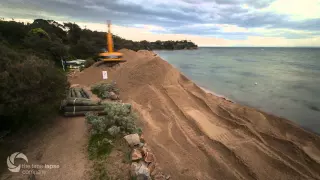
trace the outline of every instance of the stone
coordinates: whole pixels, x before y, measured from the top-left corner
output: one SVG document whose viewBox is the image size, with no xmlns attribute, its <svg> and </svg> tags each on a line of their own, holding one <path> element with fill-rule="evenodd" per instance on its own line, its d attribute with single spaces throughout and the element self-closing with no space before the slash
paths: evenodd
<svg viewBox="0 0 320 180">
<path fill-rule="evenodd" d="M 144 144 L 145 143 L 139 143 L 137 146 L 137 147 L 142 148 L 143 148 Z"/>
<path fill-rule="evenodd" d="M 139 174 L 136 178 L 136 180 L 149 180 L 148 176 L 140 174 L 140 176 Z"/>
<path fill-rule="evenodd" d="M 145 156 L 147 152 L 151 152 L 151 150 L 150 150 L 148 145 L 147 144 L 146 142 L 142 148 L 141 146 L 141 151 L 143 155 L 144 156 Z"/>
<path fill-rule="evenodd" d="M 155 162 L 155 158 L 154 154 L 148 151 L 147 151 L 144 157 L 145 162 L 150 163 Z"/>
<path fill-rule="evenodd" d="M 140 140 L 143 144 L 145 141 L 144 136 L 145 135 L 141 134 L 140 139 Z"/>
<path fill-rule="evenodd" d="M 109 95 L 110 99 L 113 100 L 118 100 L 119 99 L 118 94 L 117 96 L 114 92 L 110 92 Z"/>
<path fill-rule="evenodd" d="M 133 149 L 132 153 L 131 154 L 131 160 L 134 161 L 138 160 L 142 158 L 142 155 L 140 151 L 136 149 Z"/>
<path fill-rule="evenodd" d="M 137 134 L 129 134 L 131 135 L 126 135 L 124 138 L 127 142 L 129 145 L 129 146 L 133 147 L 140 144 L 140 142 L 139 135 Z"/>
<path fill-rule="evenodd" d="M 156 180 L 166 180 L 165 174 L 164 176 L 162 173 L 159 173 L 155 175 L 153 179 Z"/>
<path fill-rule="evenodd" d="M 155 170 L 156 166 L 155 162 L 151 163 L 148 165 L 149 172 L 152 174 L 153 171 Z"/>
<path fill-rule="evenodd" d="M 131 175 L 134 177 L 140 176 L 144 176 L 148 178 L 146 179 L 151 179 L 150 174 L 150 172 L 146 164 L 142 161 L 138 162 L 140 163 L 133 162 L 131 165 Z"/>
<path fill-rule="evenodd" d="M 136 168 L 137 170 L 139 165 L 137 162 L 133 162 L 131 165 L 131 169 L 130 170 L 131 176 L 137 176 L 136 172 Z"/>
<path fill-rule="evenodd" d="M 169 175 L 168 174 L 165 178 L 167 179 L 165 180 L 168 180 L 172 177 Z"/>
</svg>

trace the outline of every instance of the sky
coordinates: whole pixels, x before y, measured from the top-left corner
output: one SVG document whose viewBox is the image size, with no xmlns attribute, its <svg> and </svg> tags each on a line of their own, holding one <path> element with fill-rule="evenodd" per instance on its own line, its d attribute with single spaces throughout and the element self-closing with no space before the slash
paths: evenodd
<svg viewBox="0 0 320 180">
<path fill-rule="evenodd" d="M 313 46 L 320 47 L 320 0 L 1 0 L 0 5 L 1 18 L 13 18 L 20 21 L 27 21 L 31 22 L 36 18 L 51 19 L 60 22 L 74 22 L 78 24 L 83 28 L 102 31 L 106 30 L 106 21 L 111 20 L 113 25 L 112 30 L 113 33 L 127 39 L 138 41 L 143 40 L 153 41 L 160 40 L 190 40 L 201 46 L 294 46 Z"/>
</svg>

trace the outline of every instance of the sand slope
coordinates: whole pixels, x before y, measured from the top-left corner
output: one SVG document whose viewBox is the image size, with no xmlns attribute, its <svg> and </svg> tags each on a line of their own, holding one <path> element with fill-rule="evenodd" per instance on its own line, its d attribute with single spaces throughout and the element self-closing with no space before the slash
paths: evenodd
<svg viewBox="0 0 320 180">
<path fill-rule="evenodd" d="M 304 130 L 289 121 L 246 107 L 228 101 L 205 92 L 184 76 L 167 62 L 147 51 L 136 52 L 128 50 L 122 50 L 128 61 L 116 68 L 98 67 L 90 67 L 81 73 L 71 81 L 77 84 L 90 85 L 102 80 L 101 70 L 108 70 L 110 78 L 115 79 L 121 91 L 119 96 L 126 102 L 130 102 L 141 115 L 144 126 L 145 138 L 156 154 L 158 161 L 164 172 L 171 174 L 173 179 L 275 179 L 291 179 L 320 179 L 320 137 Z"/>
</svg>

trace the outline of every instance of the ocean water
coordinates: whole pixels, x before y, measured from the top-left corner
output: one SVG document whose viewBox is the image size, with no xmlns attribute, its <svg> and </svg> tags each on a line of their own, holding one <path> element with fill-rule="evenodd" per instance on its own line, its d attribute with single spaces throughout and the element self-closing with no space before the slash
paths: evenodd
<svg viewBox="0 0 320 180">
<path fill-rule="evenodd" d="M 162 51 L 155 51 L 161 57 L 177 68 L 184 74 L 198 85 L 215 93 L 223 96 L 235 102 L 262 110 L 269 113 L 292 120 L 301 126 L 316 133 L 320 133 L 320 48 L 224 48 L 200 48 L 196 50 Z"/>
</svg>

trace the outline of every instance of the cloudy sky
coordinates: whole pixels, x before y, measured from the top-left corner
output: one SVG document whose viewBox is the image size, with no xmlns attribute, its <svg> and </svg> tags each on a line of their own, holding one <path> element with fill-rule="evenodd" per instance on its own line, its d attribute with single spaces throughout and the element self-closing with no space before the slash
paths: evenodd
<svg viewBox="0 0 320 180">
<path fill-rule="evenodd" d="M 133 40 L 147 40 L 151 41 L 160 40 L 192 40 L 200 46 L 316 46 L 320 47 L 320 0 L 1 0 L 0 5 L 0 10 L 2 18 L 12 18 L 22 21 L 30 21 L 35 18 L 52 19 L 61 22 L 75 22 L 84 27 L 94 30 L 105 30 L 105 23 L 107 19 L 112 20 L 114 33 L 122 37 Z"/>
</svg>

